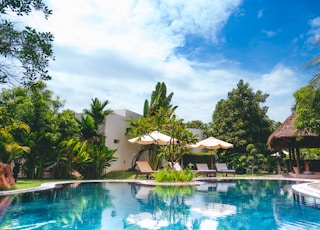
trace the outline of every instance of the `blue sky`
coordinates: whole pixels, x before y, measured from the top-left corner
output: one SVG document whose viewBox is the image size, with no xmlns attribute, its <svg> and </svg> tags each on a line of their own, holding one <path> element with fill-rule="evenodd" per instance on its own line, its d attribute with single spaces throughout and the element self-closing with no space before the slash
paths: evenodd
<svg viewBox="0 0 320 230">
<path fill-rule="evenodd" d="M 320 1 L 312 0 L 202 0 L 196 1 L 174 0 L 167 1 L 129 0 L 75 0 L 61 1 L 49 0 L 48 3 L 54 14 L 46 22 L 36 13 L 27 18 L 27 22 L 46 31 L 51 31 L 55 35 L 54 49 L 56 60 L 50 64 L 50 73 L 53 78 L 48 84 L 49 88 L 66 101 L 65 109 L 69 108 L 79 112 L 89 107 L 92 97 L 110 101 L 109 108 L 114 110 L 125 108 L 142 114 L 144 100 L 149 98 L 157 82 L 166 82 L 168 93 L 174 92 L 172 103 L 178 106 L 177 115 L 186 121 L 197 120 L 210 123 L 212 114 L 218 101 L 227 97 L 227 93 L 237 86 L 240 79 L 249 84 L 253 91 L 259 90 L 270 95 L 263 105 L 269 107 L 268 116 L 275 121 L 283 121 L 291 114 L 291 108 L 294 103 L 293 93 L 309 81 L 317 69 L 307 70 L 303 67 L 306 62 L 319 54 L 319 45 L 314 42 L 320 38 Z"/>
</svg>

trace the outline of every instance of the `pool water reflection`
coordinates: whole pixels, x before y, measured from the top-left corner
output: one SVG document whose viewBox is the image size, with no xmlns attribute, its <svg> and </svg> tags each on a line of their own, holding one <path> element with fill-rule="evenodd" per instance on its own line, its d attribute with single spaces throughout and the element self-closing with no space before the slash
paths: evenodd
<svg viewBox="0 0 320 230">
<path fill-rule="evenodd" d="M 320 229 L 320 200 L 309 197 L 301 197 L 294 194 L 291 189 L 292 182 L 288 181 L 240 180 L 231 181 L 206 183 L 199 186 L 171 187 L 152 187 L 126 183 L 80 183 L 62 186 L 58 188 L 45 191 L 29 193 L 11 196 L 0 197 L 0 229 Z"/>
</svg>

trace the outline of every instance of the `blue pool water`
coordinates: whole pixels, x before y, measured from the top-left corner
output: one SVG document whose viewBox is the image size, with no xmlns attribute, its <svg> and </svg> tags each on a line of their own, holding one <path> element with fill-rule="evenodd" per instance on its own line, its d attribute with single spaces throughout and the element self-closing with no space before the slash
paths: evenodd
<svg viewBox="0 0 320 230">
<path fill-rule="evenodd" d="M 214 229 L 238 229 L 242 230 L 251 229 L 320 229 L 320 201 L 314 198 L 297 196 L 292 192 L 291 184 L 295 182 L 283 181 L 239 180 L 234 181 L 205 183 L 199 186 L 189 187 L 150 187 L 127 183 L 79 183 L 64 185 L 54 189 L 43 191 L 10 196 L 0 197 L 0 229 L 111 229 Z"/>
</svg>

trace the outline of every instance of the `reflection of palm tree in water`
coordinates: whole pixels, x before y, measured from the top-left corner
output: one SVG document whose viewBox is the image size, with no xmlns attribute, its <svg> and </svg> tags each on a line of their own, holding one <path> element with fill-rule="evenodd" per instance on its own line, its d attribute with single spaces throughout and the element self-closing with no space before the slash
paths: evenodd
<svg viewBox="0 0 320 230">
<path fill-rule="evenodd" d="M 195 188 L 191 186 L 185 186 L 179 187 L 171 186 L 167 187 L 163 186 L 155 187 L 146 195 L 142 198 L 137 198 L 138 202 L 142 205 L 141 210 L 148 210 L 155 220 L 159 222 L 167 222 L 172 227 L 174 226 L 180 229 L 186 229 L 187 220 L 190 214 L 190 206 L 185 204 L 185 198 L 192 195 L 195 191 Z M 142 187 L 137 185 L 132 185 L 131 190 L 135 198 Z"/>
</svg>

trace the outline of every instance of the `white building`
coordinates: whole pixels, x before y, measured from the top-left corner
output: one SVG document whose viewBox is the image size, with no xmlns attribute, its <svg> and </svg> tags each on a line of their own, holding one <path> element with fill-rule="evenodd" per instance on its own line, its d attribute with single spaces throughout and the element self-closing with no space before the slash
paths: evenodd
<svg viewBox="0 0 320 230">
<path fill-rule="evenodd" d="M 107 168 L 105 172 L 107 173 L 113 171 L 127 170 L 131 168 L 132 159 L 139 150 L 141 146 L 137 144 L 133 144 L 128 141 L 129 137 L 126 134 L 129 126 L 127 121 L 131 119 L 138 119 L 141 115 L 138 114 L 126 109 L 119 110 L 114 111 L 106 117 L 105 126 L 106 146 L 110 149 L 118 149 L 113 156 L 117 158 L 116 161 L 112 162 L 110 167 Z"/>
</svg>

